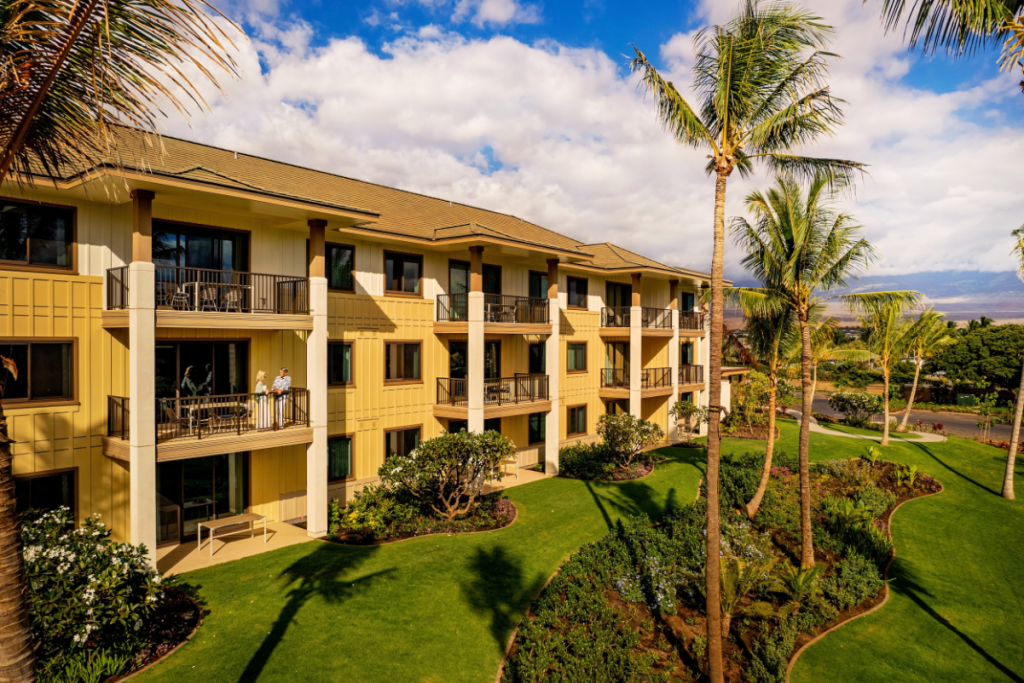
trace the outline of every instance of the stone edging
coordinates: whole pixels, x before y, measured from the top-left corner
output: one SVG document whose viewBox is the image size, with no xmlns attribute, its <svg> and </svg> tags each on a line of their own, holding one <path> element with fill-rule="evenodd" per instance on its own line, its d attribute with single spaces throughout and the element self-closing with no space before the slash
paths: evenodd
<svg viewBox="0 0 1024 683">
<path fill-rule="evenodd" d="M 474 531 L 447 533 L 449 532 L 434 532 L 406 538 L 390 540 L 379 543 L 364 544 L 344 543 L 329 540 L 326 536 L 314 539 L 336 546 L 347 547 L 370 547 L 391 545 L 403 542 L 432 537 L 433 536 L 464 536 L 501 531 L 509 528 L 519 519 L 519 510 L 514 501 L 510 501 L 513 505 L 515 514 L 510 522 L 504 526 L 493 529 Z"/>
<path fill-rule="evenodd" d="M 181 591 L 181 594 L 193 604 L 197 610 L 199 616 L 197 624 L 185 639 L 156 659 L 148 663 L 144 666 L 123 676 L 119 675 L 105 679 L 104 683 L 118 683 L 129 680 L 146 671 L 170 656 L 192 639 L 203 623 L 204 609 L 195 599 Z"/>
<path fill-rule="evenodd" d="M 883 574 L 885 581 L 883 588 L 884 594 L 882 601 L 870 609 L 839 623 L 820 633 L 804 644 L 792 655 L 786 670 L 786 683 L 789 683 L 792 670 L 800 657 L 809 647 L 836 630 L 860 618 L 871 614 L 879 610 L 886 605 L 890 597 L 888 578 L 889 569 L 896 557 L 896 548 L 894 543 L 892 553 L 886 564 Z M 892 538 L 892 521 L 897 511 L 908 503 L 941 494 L 945 490 L 941 482 L 937 482 L 941 487 L 939 491 L 930 493 L 903 501 L 892 510 L 888 519 L 888 534 L 891 541 Z"/>
</svg>

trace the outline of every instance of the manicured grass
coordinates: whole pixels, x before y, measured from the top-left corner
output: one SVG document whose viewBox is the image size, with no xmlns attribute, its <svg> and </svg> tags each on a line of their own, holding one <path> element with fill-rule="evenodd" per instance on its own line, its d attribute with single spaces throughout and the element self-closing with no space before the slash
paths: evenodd
<svg viewBox="0 0 1024 683">
<path fill-rule="evenodd" d="M 671 459 L 642 481 L 608 484 L 551 479 L 511 489 L 509 495 L 520 509 L 520 519 L 510 528 L 480 535 L 424 538 L 388 546 L 350 548 L 316 542 L 295 546 L 186 575 L 211 610 L 195 639 L 139 680 L 172 682 L 336 680 L 357 681 L 492 681 L 506 641 L 539 587 L 573 550 L 604 535 L 618 517 L 643 511 L 655 517 L 671 502 L 692 502 L 703 466 L 703 450 L 665 449 Z M 883 451 L 883 458 L 916 465 L 945 484 L 945 493 L 905 505 L 897 514 L 893 529 L 898 555 L 892 571 L 892 599 L 882 610 L 845 626 L 808 649 L 794 669 L 793 683 L 816 681 L 1023 681 L 1024 669 L 1019 636 L 1024 630 L 1024 502 L 1007 502 L 998 497 L 1004 454 L 996 449 L 953 437 L 941 444 L 895 442 Z M 865 441 L 811 433 L 812 457 L 817 460 L 859 457 Z M 795 422 L 782 420 L 779 448 L 795 454 L 798 440 Z M 763 442 L 729 439 L 724 451 L 739 452 L 763 448 Z M 1017 486 L 1024 493 L 1024 475 Z"/>
<path fill-rule="evenodd" d="M 320 542 L 303 544 L 188 574 L 184 578 L 197 587 L 210 612 L 193 641 L 138 680 L 143 681 L 327 681 L 492 681 L 506 644 L 516 624 L 548 577 L 580 546 L 603 537 L 617 518 L 642 512 L 657 517 L 669 503 L 684 504 L 694 501 L 705 451 L 695 449 L 665 449 L 670 460 L 639 481 L 616 483 L 590 483 L 554 478 L 508 490 L 520 513 L 513 527 L 493 532 L 460 536 L 436 536 L 376 547 L 346 547 Z"/>
<path fill-rule="evenodd" d="M 882 432 L 839 424 L 820 422 L 820 426 L 826 429 L 849 434 L 876 437 L 880 439 L 882 436 Z M 912 432 L 898 433 L 890 431 L 890 439 L 919 439 L 920 435 Z"/>
</svg>

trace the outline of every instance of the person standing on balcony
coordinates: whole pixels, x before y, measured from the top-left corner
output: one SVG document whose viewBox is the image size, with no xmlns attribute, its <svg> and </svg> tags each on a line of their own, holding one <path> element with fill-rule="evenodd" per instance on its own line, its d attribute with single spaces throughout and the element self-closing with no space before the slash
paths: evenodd
<svg viewBox="0 0 1024 683">
<path fill-rule="evenodd" d="M 188 366 L 185 371 L 181 385 L 182 392 L 185 396 L 192 397 L 196 396 L 198 393 L 198 389 L 191 377 L 193 366 Z"/>
<path fill-rule="evenodd" d="M 265 383 L 266 375 L 265 371 L 261 370 L 257 373 L 254 394 L 254 398 L 256 418 L 256 426 L 257 430 L 265 430 L 271 428 L 270 406 L 267 396 L 270 390 Z"/>
<path fill-rule="evenodd" d="M 290 390 L 292 379 L 288 374 L 288 369 L 284 366 L 280 371 L 272 386 L 272 391 L 275 395 L 275 410 L 278 429 L 283 428 L 285 399 Z"/>
</svg>

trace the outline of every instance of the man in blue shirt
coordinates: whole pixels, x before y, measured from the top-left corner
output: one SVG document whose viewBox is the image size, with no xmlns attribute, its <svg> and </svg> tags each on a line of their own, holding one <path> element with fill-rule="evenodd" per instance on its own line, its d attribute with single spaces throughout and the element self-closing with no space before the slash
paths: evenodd
<svg viewBox="0 0 1024 683">
<path fill-rule="evenodd" d="M 284 415 L 285 397 L 289 392 L 292 383 L 292 379 L 288 374 L 288 369 L 284 366 L 280 371 L 279 375 L 274 381 L 272 387 L 272 392 L 275 396 L 275 411 L 278 428 L 283 428 Z"/>
</svg>

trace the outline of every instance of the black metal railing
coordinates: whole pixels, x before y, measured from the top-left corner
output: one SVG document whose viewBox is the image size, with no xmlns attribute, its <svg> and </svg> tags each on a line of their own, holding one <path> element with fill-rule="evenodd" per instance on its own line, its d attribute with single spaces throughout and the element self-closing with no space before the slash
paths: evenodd
<svg viewBox="0 0 1024 683">
<path fill-rule="evenodd" d="M 642 327 L 646 328 L 663 329 L 672 329 L 672 321 L 671 310 L 659 308 L 644 307 L 641 309 Z"/>
<path fill-rule="evenodd" d="M 114 437 L 124 440 L 129 438 L 129 406 L 130 400 L 128 397 L 108 396 L 108 423 L 107 436 Z"/>
<path fill-rule="evenodd" d="M 436 403 L 439 405 L 447 405 L 461 407 L 468 407 L 468 380 L 460 378 L 437 378 L 437 388 Z"/>
<path fill-rule="evenodd" d="M 679 330 L 703 330 L 703 314 L 699 312 L 687 311 L 681 311 L 679 315 Z"/>
<path fill-rule="evenodd" d="M 179 398 L 156 398 L 156 434 L 157 442 L 186 437 L 200 439 L 214 435 L 240 434 L 256 431 L 266 431 L 309 426 L 309 390 L 300 388 L 294 388 L 279 396 L 247 393 Z"/>
<path fill-rule="evenodd" d="M 621 368 L 606 368 L 601 371 L 601 388 L 629 389 L 630 383 L 629 371 Z"/>
<path fill-rule="evenodd" d="M 128 266 L 107 269 L 106 291 L 107 297 L 107 310 L 116 310 L 127 309 L 129 304 L 129 299 Z"/>
<path fill-rule="evenodd" d="M 664 368 L 650 368 L 642 370 L 641 385 L 643 389 L 650 389 L 667 387 L 671 387 L 671 368 L 666 367 Z"/>
<path fill-rule="evenodd" d="M 679 384 L 703 384 L 704 380 L 704 369 L 702 365 L 688 364 L 681 364 L 679 368 Z"/>
<path fill-rule="evenodd" d="M 549 400 L 549 382 L 547 374 L 517 374 L 513 377 L 484 379 L 484 405 L 488 406 L 545 401 Z"/>
<path fill-rule="evenodd" d="M 494 323 L 525 324 L 546 324 L 550 322 L 550 309 L 548 299 L 507 295 L 491 294 L 484 294 L 484 321 Z"/>
<path fill-rule="evenodd" d="M 157 308 L 189 311 L 232 312 L 286 314 L 308 314 L 310 310 L 308 278 L 243 272 L 169 266 L 157 266 L 155 279 L 156 301 Z"/>
<path fill-rule="evenodd" d="M 437 300 L 437 321 L 468 321 L 468 294 L 462 293 L 460 294 L 446 294 L 438 295 Z"/>
<path fill-rule="evenodd" d="M 601 310 L 601 327 L 630 327 L 630 307 L 603 307 Z"/>
</svg>

